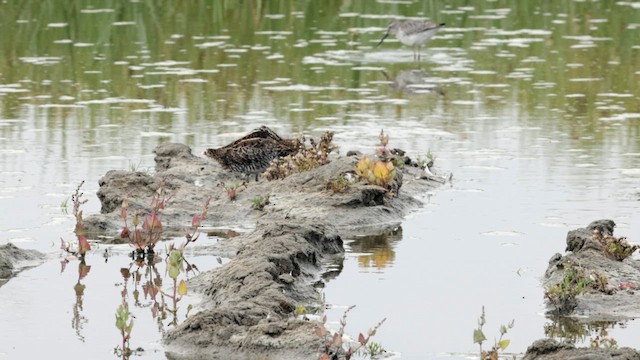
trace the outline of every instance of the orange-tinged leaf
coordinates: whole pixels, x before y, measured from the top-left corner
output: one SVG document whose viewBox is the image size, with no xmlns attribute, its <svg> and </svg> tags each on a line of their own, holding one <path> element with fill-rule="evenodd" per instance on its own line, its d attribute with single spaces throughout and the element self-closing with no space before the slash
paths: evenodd
<svg viewBox="0 0 640 360">
<path fill-rule="evenodd" d="M 86 264 L 83 260 L 79 264 L 79 270 L 78 268 L 79 275 L 79 279 L 82 279 L 87 276 L 91 269 L 91 266 L 87 265 Z"/>
<path fill-rule="evenodd" d="M 317 335 L 324 338 L 326 335 L 326 328 L 322 327 L 316 327 L 315 330 L 316 335 Z"/>
<path fill-rule="evenodd" d="M 328 354 L 327 353 L 323 353 L 320 358 L 319 360 L 330 360 L 330 358 Z"/>
<path fill-rule="evenodd" d="M 200 215 L 194 215 L 192 221 L 192 227 L 195 228 L 199 227 L 201 224 L 201 219 Z"/>
<path fill-rule="evenodd" d="M 178 286 L 178 294 L 182 296 L 186 295 L 187 293 L 187 286 L 185 281 L 183 280 L 181 280 Z"/>
<path fill-rule="evenodd" d="M 366 343 L 366 339 L 365 337 L 361 332 L 358 337 L 358 342 L 363 345 L 367 344 Z"/>
<path fill-rule="evenodd" d="M 145 231 L 158 233 L 162 231 L 162 225 L 159 218 L 154 210 L 150 214 L 145 217 L 142 227 Z"/>
<path fill-rule="evenodd" d="M 128 280 L 130 276 L 130 270 L 127 268 L 122 268 L 121 267 L 120 272 L 124 280 Z"/>
<path fill-rule="evenodd" d="M 129 229 L 126 225 L 122 230 L 120 234 L 120 238 L 123 239 L 128 238 L 129 236 Z"/>
<path fill-rule="evenodd" d="M 90 244 L 89 243 L 86 237 L 82 236 L 80 236 L 78 237 L 79 243 L 79 253 L 82 255 L 91 250 Z"/>
<path fill-rule="evenodd" d="M 334 333 L 333 339 L 332 340 L 332 344 L 337 347 L 341 347 L 342 345 L 342 336 L 338 333 Z"/>
</svg>

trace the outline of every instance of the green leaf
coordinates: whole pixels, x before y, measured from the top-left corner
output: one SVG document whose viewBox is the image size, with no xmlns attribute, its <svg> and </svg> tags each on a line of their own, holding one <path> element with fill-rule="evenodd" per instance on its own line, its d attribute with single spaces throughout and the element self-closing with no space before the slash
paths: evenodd
<svg viewBox="0 0 640 360">
<path fill-rule="evenodd" d="M 130 320 L 128 326 L 127 324 L 126 330 L 125 328 L 127 334 L 131 334 L 132 329 L 133 325 L 133 320 Z"/>
<path fill-rule="evenodd" d="M 498 343 L 498 345 L 503 351 L 507 348 L 510 343 L 510 340 L 506 339 L 504 339 Z"/>
<path fill-rule="evenodd" d="M 176 280 L 180 273 L 180 269 L 177 265 L 171 264 L 170 264 L 168 269 L 168 273 L 171 278 L 175 280 Z"/>
<path fill-rule="evenodd" d="M 473 333 L 473 339 L 474 343 L 476 343 L 480 344 L 487 339 L 481 329 L 475 329 Z"/>
</svg>

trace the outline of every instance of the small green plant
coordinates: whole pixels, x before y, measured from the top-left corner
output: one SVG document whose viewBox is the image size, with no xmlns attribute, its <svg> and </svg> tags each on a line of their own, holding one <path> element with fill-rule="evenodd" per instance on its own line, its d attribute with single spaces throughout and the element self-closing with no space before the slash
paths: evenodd
<svg viewBox="0 0 640 360">
<path fill-rule="evenodd" d="M 63 214 L 68 214 L 68 198 L 65 198 L 60 204 L 60 208 Z"/>
<path fill-rule="evenodd" d="M 484 306 L 483 305 L 481 315 L 478 321 L 478 328 L 473 331 L 473 342 L 479 344 L 480 356 L 480 360 L 498 360 L 499 354 L 500 351 L 504 351 L 511 342 L 507 339 L 503 339 L 504 335 L 514 326 L 514 319 L 506 325 L 501 325 L 499 330 L 500 336 L 495 342 L 493 347 L 487 351 L 483 350 L 482 343 L 487 339 L 483 332 L 483 327 L 486 323 L 485 312 Z"/>
<path fill-rule="evenodd" d="M 383 324 L 386 319 L 381 320 L 381 321 L 368 331 L 366 336 L 362 333 L 359 334 L 356 347 L 352 347 L 343 341 L 344 334 L 348 312 L 356 306 L 350 306 L 343 314 L 340 321 L 340 328 L 333 334 L 325 328 L 326 320 L 326 315 L 323 317 L 321 325 L 315 328 L 316 335 L 323 339 L 324 342 L 321 355 L 319 359 L 322 360 L 348 360 L 359 351 L 368 345 L 370 340 L 376 333 L 378 328 Z"/>
<path fill-rule="evenodd" d="M 346 191 L 349 187 L 351 185 L 355 183 L 355 177 L 352 176 L 352 173 L 347 174 L 341 173 L 335 178 L 330 180 L 327 184 L 327 189 L 332 191 L 334 193 L 340 193 Z"/>
<path fill-rule="evenodd" d="M 564 270 L 564 278 L 558 283 L 547 286 L 544 293 L 544 297 L 554 306 L 557 314 L 566 314 L 571 312 L 577 305 L 577 301 L 576 297 L 589 289 L 593 289 L 599 292 L 608 293 L 612 291 L 608 286 L 608 280 L 606 276 L 594 271 L 589 275 L 580 267 L 570 262 L 563 264 Z"/>
<path fill-rule="evenodd" d="M 374 357 L 381 354 L 385 353 L 386 351 L 382 345 L 376 342 L 372 342 L 368 344 L 366 351 L 365 351 L 367 355 L 373 358 Z"/>
<path fill-rule="evenodd" d="M 252 201 L 252 203 L 251 208 L 255 210 L 262 211 L 263 211 L 265 206 L 270 203 L 269 202 L 269 197 L 268 195 L 266 196 L 256 196 Z"/>
<path fill-rule="evenodd" d="M 124 359 L 128 359 L 133 352 L 132 351 L 129 344 L 131 338 L 131 334 L 133 326 L 133 319 L 130 319 L 131 315 L 129 311 L 126 303 L 122 303 L 118 308 L 116 312 L 116 327 L 120 332 L 122 340 L 122 344 L 117 346 L 114 350 L 115 354 L 122 357 Z"/>
<path fill-rule="evenodd" d="M 141 161 L 140 161 L 137 163 L 134 162 L 130 160 L 128 162 L 128 167 L 130 172 L 135 172 L 139 171 L 141 165 Z"/>
</svg>

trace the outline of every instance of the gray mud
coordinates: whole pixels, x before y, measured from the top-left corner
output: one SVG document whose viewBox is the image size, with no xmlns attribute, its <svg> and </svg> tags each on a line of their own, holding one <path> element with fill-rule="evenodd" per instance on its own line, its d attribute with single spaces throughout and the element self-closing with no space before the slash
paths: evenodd
<svg viewBox="0 0 640 360">
<path fill-rule="evenodd" d="M 579 324 L 593 325 L 597 328 L 599 324 L 627 320 L 640 316 L 640 295 L 635 287 L 640 285 L 640 262 L 630 257 L 623 260 L 617 260 L 606 255 L 603 244 L 598 239 L 597 233 L 613 237 L 615 224 L 612 220 L 599 220 L 591 223 L 587 227 L 569 231 L 566 240 L 566 255 L 556 254 L 551 258 L 543 280 L 545 288 L 563 282 L 569 263 L 579 266 L 588 276 L 605 275 L 608 283 L 604 292 L 600 289 L 587 288 L 585 292 L 578 294 L 563 310 L 562 315 L 556 314 L 552 317 L 568 319 Z M 552 339 L 542 339 L 536 341 L 528 348 L 524 360 L 540 359 L 549 360 L 572 359 L 635 359 L 640 360 L 640 352 L 630 348 L 614 348 L 600 347 L 578 348 L 568 343 L 562 343 Z M 550 305 L 550 315 L 558 311 L 555 307 Z"/>
<path fill-rule="evenodd" d="M 558 283 L 563 280 L 565 272 L 565 263 L 570 262 L 578 265 L 590 274 L 597 273 L 606 276 L 608 283 L 608 292 L 591 290 L 578 296 L 576 306 L 568 316 L 574 318 L 582 323 L 590 323 L 600 321 L 620 321 L 640 317 L 640 293 L 637 288 L 640 284 L 640 262 L 631 256 L 621 261 L 606 256 L 603 250 L 603 245 L 592 236 L 596 230 L 603 234 L 613 236 L 615 224 L 612 220 L 599 220 L 593 222 L 586 227 L 570 231 L 567 235 L 566 255 L 556 254 L 550 259 L 548 268 L 545 274 L 544 286 Z"/>
<path fill-rule="evenodd" d="M 338 268 L 342 266 L 344 251 L 341 237 L 379 234 L 398 225 L 406 214 L 422 205 L 420 197 L 446 182 L 443 177 L 435 176 L 409 165 L 398 171 L 393 187 L 399 189 L 395 197 L 381 187 L 357 183 L 338 193 L 327 189 L 328 183 L 342 173 L 353 172 L 358 156 L 337 157 L 327 164 L 310 171 L 292 175 L 283 180 L 251 182 L 240 188 L 235 201 L 230 200 L 223 185 L 240 179 L 221 168 L 215 161 L 194 156 L 186 144 L 161 144 L 155 149 L 156 171 L 154 175 L 141 172 L 111 171 L 100 179 L 98 196 L 102 204 L 101 213 L 85 218 L 85 226 L 89 232 L 114 239 L 123 225 L 120 215 L 121 200 L 128 196 L 129 211 L 149 211 L 151 197 L 161 185 L 172 198 L 161 216 L 165 228 L 177 232 L 189 225 L 194 214 L 199 213 L 207 198 L 211 199 L 205 227 L 217 227 L 254 229 L 240 236 L 223 240 L 209 248 L 210 252 L 231 257 L 231 261 L 223 267 L 202 274 L 190 282 L 190 288 L 202 291 L 205 295 L 199 312 L 165 335 L 167 355 L 170 359 L 298 359 L 317 358 L 323 341 L 313 332 L 318 322 L 294 318 L 296 306 L 303 306 L 311 312 L 322 306 L 316 287 L 324 286 L 322 276 L 328 267 Z M 269 202 L 262 211 L 252 209 L 253 199 L 258 196 L 269 197 Z"/>
<path fill-rule="evenodd" d="M 199 213 L 206 199 L 211 198 L 208 218 L 204 226 L 253 229 L 257 221 L 293 220 L 306 221 L 310 223 L 331 224 L 344 236 L 359 234 L 376 234 L 387 228 L 398 224 L 408 212 L 422 205 L 416 196 L 423 195 L 445 182 L 444 178 L 430 175 L 415 167 L 407 166 L 403 169 L 402 186 L 397 197 L 388 197 L 385 189 L 373 185 L 354 184 L 345 192 L 337 193 L 327 190 L 327 183 L 339 174 L 353 170 L 358 159 L 356 156 L 340 157 L 325 165 L 311 171 L 292 175 L 283 180 L 273 181 L 249 181 L 245 187 L 240 187 L 235 201 L 230 200 L 222 184 L 228 185 L 234 182 L 242 182 L 242 178 L 235 176 L 224 170 L 215 161 L 192 155 L 190 148 L 184 144 L 166 143 L 155 148 L 156 173 L 152 175 L 148 173 L 112 170 L 99 180 L 100 187 L 97 194 L 102 204 L 101 213 L 84 219 L 88 232 L 113 238 L 124 225 L 120 217 L 120 207 L 124 198 L 128 195 L 129 213 L 137 210 L 148 211 L 152 194 L 162 185 L 172 197 L 163 214 L 163 223 L 168 224 L 168 229 L 180 233 L 184 227 L 189 225 L 194 214 Z M 269 204 L 261 211 L 253 210 L 251 206 L 256 196 L 269 197 Z"/>
<path fill-rule="evenodd" d="M 4 285 L 9 279 L 17 274 L 21 270 L 27 267 L 35 266 L 44 261 L 45 255 L 35 250 L 27 249 L 21 249 L 10 243 L 4 245 L 0 245 L 0 286 Z"/>
<path fill-rule="evenodd" d="M 640 360 L 640 353 L 633 349 L 625 347 L 623 348 L 577 348 L 570 344 L 562 343 L 552 339 L 542 339 L 536 341 L 528 347 L 523 360 L 598 360 L 602 359 L 633 360 Z"/>
</svg>

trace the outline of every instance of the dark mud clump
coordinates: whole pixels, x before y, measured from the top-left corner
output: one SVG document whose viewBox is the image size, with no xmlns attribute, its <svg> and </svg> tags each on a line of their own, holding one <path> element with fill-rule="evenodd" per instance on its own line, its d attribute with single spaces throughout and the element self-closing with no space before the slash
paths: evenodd
<svg viewBox="0 0 640 360">
<path fill-rule="evenodd" d="M 528 347 L 523 360 L 603 360 L 607 359 L 630 360 L 640 360 L 640 353 L 633 349 L 625 347 L 626 348 L 575 348 L 572 344 L 562 343 L 552 339 L 542 339 L 536 341 Z"/>
<path fill-rule="evenodd" d="M 310 302 L 316 299 L 317 293 L 311 284 L 316 283 L 324 264 L 337 255 L 340 262 L 343 251 L 341 239 L 332 227 L 327 225 L 311 225 L 295 221 L 259 223 L 255 231 L 239 239 L 243 244 L 234 260 L 220 270 L 206 273 L 195 280 L 195 284 L 206 296 L 205 304 L 208 308 L 189 318 L 167 336 L 169 358 L 192 359 L 210 358 L 243 359 L 268 352 L 275 359 L 296 359 L 311 358 L 321 347 L 322 341 L 314 332 L 315 323 L 295 318 L 294 311 L 298 305 L 310 307 Z"/>
<path fill-rule="evenodd" d="M 5 245 L 0 245 L 0 286 L 4 285 L 6 282 L 20 270 L 26 267 L 34 266 L 45 260 L 45 255 L 35 250 L 27 249 L 21 249 L 10 243 Z"/>
</svg>

